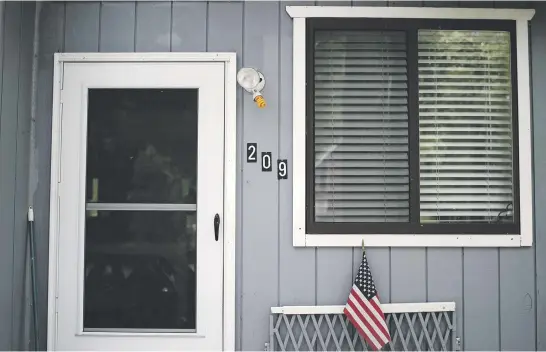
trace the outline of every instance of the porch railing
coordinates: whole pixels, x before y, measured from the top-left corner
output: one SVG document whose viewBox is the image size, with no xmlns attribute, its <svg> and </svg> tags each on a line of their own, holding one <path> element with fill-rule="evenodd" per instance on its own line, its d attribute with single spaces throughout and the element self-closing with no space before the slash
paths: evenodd
<svg viewBox="0 0 546 352">
<path fill-rule="evenodd" d="M 343 313 L 343 306 L 285 306 L 271 308 L 270 323 L 270 339 L 267 349 L 271 351 L 369 351 L 369 347 L 356 331 Z M 386 316 L 386 321 L 392 340 L 383 350 L 398 351 L 420 351 L 439 350 L 446 351 L 459 350 L 459 340 L 456 336 L 456 314 L 454 302 L 440 302 L 438 303 L 419 303 L 383 304 L 382 308 Z"/>
</svg>

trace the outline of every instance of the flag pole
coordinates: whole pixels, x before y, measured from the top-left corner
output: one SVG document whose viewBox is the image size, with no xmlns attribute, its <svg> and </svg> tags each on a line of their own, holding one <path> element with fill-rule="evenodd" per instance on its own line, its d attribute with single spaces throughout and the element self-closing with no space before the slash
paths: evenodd
<svg viewBox="0 0 546 352">
<path fill-rule="evenodd" d="M 362 236 L 362 251 L 364 254 L 365 250 L 364 239 Z"/>
</svg>

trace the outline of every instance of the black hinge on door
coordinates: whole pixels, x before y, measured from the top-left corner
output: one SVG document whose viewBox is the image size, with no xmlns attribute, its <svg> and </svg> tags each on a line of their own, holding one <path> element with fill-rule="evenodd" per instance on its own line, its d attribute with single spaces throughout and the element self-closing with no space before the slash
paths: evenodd
<svg viewBox="0 0 546 352">
<path fill-rule="evenodd" d="M 214 217 L 214 226 L 215 236 L 215 240 L 218 241 L 219 237 L 219 232 L 220 218 L 219 214 L 216 214 Z"/>
</svg>

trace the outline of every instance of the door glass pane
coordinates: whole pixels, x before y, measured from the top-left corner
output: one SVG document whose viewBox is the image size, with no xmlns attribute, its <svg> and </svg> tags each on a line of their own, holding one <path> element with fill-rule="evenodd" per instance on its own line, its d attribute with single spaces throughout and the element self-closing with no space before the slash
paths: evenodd
<svg viewBox="0 0 546 352">
<path fill-rule="evenodd" d="M 197 89 L 93 89 L 89 91 L 88 114 L 87 182 L 87 202 L 85 244 L 84 327 L 87 331 L 129 330 L 196 331 L 196 220 L 197 144 Z"/>
<path fill-rule="evenodd" d="M 90 89 L 88 99 L 88 136 L 86 197 L 89 202 L 124 203 L 186 203 L 195 204 L 195 195 L 197 158 L 197 119 L 198 89 Z"/>
<path fill-rule="evenodd" d="M 84 319 L 84 327 L 85 331 L 102 330 L 142 329 L 181 330 L 195 330 L 196 286 L 196 211 L 97 211 L 86 211 Z"/>
</svg>

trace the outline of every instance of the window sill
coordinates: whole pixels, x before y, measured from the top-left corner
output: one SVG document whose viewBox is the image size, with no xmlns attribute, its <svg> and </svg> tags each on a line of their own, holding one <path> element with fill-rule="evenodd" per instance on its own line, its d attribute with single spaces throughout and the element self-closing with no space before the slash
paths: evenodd
<svg viewBox="0 0 546 352">
<path fill-rule="evenodd" d="M 353 235 L 340 234 L 294 234 L 294 247 L 360 247 L 363 239 L 366 247 L 527 247 L 532 246 L 532 235 L 525 236 L 519 235 L 492 234 L 484 235 L 477 234 L 473 235 L 418 234 L 420 235 L 408 234 L 387 235 L 381 234 Z"/>
</svg>

